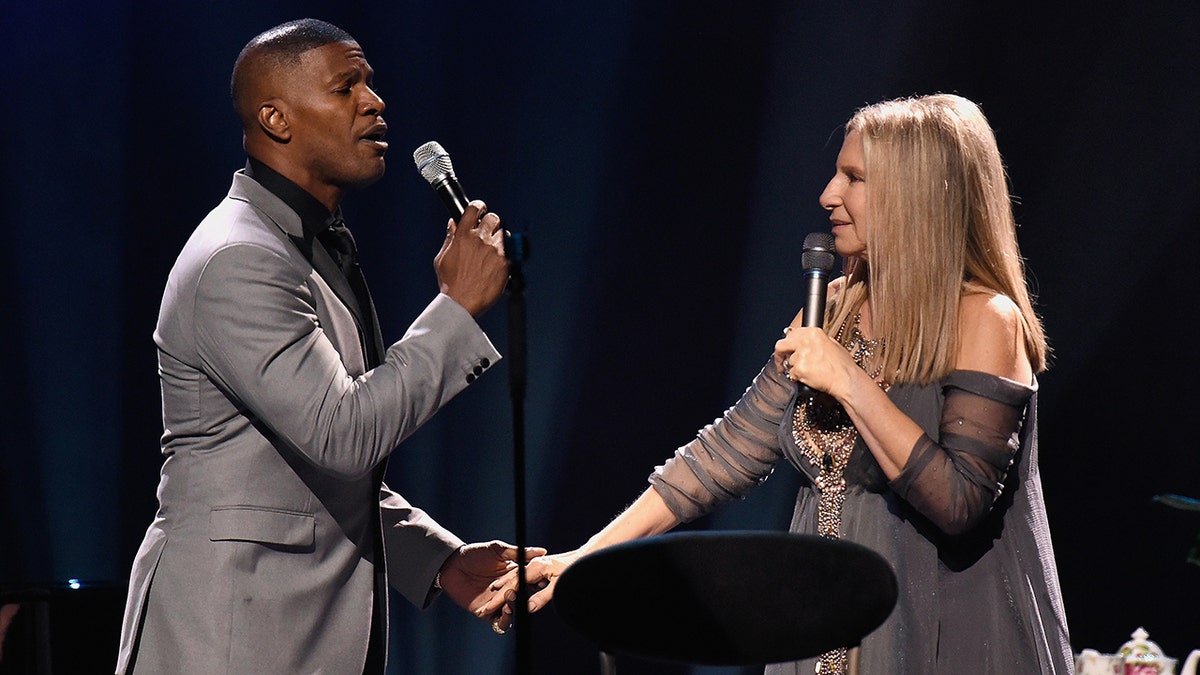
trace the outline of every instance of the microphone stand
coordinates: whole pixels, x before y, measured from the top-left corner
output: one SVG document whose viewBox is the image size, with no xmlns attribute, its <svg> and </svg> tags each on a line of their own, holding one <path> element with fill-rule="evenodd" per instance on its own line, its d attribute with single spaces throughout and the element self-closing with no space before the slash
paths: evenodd
<svg viewBox="0 0 1200 675">
<path fill-rule="evenodd" d="M 526 374 L 527 369 L 524 262 L 528 254 L 528 237 L 523 233 L 505 231 L 505 252 L 509 261 L 508 300 L 508 338 L 510 389 L 513 408 L 513 454 L 516 539 L 518 571 L 518 584 L 514 612 L 514 625 L 516 633 L 516 673 L 526 675 L 531 672 L 530 626 L 528 608 L 529 593 L 526 578 L 526 552 L 525 411 Z"/>
</svg>

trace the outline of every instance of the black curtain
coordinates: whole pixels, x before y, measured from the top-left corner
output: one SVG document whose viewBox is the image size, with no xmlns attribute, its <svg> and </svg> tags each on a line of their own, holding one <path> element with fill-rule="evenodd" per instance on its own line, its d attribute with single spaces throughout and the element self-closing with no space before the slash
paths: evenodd
<svg viewBox="0 0 1200 675">
<path fill-rule="evenodd" d="M 956 92 L 980 102 L 997 132 L 1015 193 L 1021 243 L 1055 352 L 1053 368 L 1040 379 L 1043 482 L 1074 647 L 1114 651 L 1139 624 L 1173 656 L 1195 647 L 1200 568 L 1186 561 L 1200 518 L 1153 501 L 1161 493 L 1200 497 L 1200 463 L 1189 417 L 1200 402 L 1191 378 L 1191 307 L 1197 288 L 1191 256 L 1200 246 L 1200 142 L 1194 128 L 1200 101 L 1200 10 L 1121 4 L 1050 9 L 1042 3 L 870 2 L 852 4 L 616 1 L 577 8 L 574 3 L 152 2 L 125 0 L 98 3 L 13 0 L 0 9 L 0 34 L 9 50 L 0 179 L 5 245 L 0 446 L 0 585 L 39 585 L 74 579 L 120 585 L 155 507 L 161 426 L 152 332 L 166 271 L 194 225 L 217 203 L 242 160 L 239 130 L 228 100 L 228 75 L 238 50 L 253 34 L 289 19 L 314 15 L 344 27 L 363 45 L 388 108 L 391 169 L 380 183 L 349 198 L 344 207 L 360 242 L 386 339 L 395 340 L 436 291 L 431 262 L 446 220 L 441 206 L 408 163 L 411 148 L 436 139 L 451 153 L 464 188 L 529 235 L 529 540 L 556 550 L 575 548 L 645 488 L 648 472 L 739 397 L 798 307 L 799 245 L 806 233 L 826 226 L 816 198 L 831 174 L 843 123 L 858 105 L 913 93 Z M 463 394 L 395 454 L 388 482 L 469 540 L 513 539 L 510 405 L 503 367 Z M 445 601 L 424 614 L 395 601 L 391 668 L 396 673 L 511 672 L 513 645 Z M 788 520 L 796 480 L 783 465 L 755 495 L 691 527 L 782 529 Z M 597 652 L 550 611 L 534 616 L 532 640 L 537 672 L 596 672 Z M 621 672 L 717 672 L 627 660 Z M 498 306 L 482 322 L 504 352 L 505 312 Z M 116 642 L 93 655 L 99 672 L 112 668 Z M 653 599 L 623 598 L 628 612 Z"/>
</svg>

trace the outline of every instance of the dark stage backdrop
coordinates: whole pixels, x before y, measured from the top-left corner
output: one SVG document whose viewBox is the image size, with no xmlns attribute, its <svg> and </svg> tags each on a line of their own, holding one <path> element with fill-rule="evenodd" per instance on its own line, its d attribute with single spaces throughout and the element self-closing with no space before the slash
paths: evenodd
<svg viewBox="0 0 1200 675">
<path fill-rule="evenodd" d="M 529 235 L 529 540 L 559 550 L 576 547 L 642 490 L 649 471 L 739 397 L 798 307 L 799 247 L 805 233 L 827 226 L 816 198 L 831 174 L 842 122 L 861 104 L 913 93 L 958 92 L 984 105 L 1012 174 L 1022 246 L 1055 351 L 1055 366 L 1040 379 L 1043 480 L 1074 647 L 1113 651 L 1140 624 L 1173 656 L 1200 645 L 1200 568 L 1185 561 L 1200 518 L 1151 501 L 1160 492 L 1200 496 L 1193 310 L 1200 234 L 1199 10 L 1161 3 L 1079 3 L 1076 9 L 1048 9 L 1045 2 L 667 2 L 541 3 L 191 2 L 6 0 L 0 8 L 0 35 L 6 48 L 0 175 L 3 400 L 0 411 L 0 583 L 26 585 L 75 579 L 123 584 L 140 537 L 154 514 L 161 428 L 152 331 L 165 275 L 193 226 L 223 195 L 242 160 L 239 129 L 227 99 L 228 74 L 239 48 L 255 33 L 288 19 L 315 15 L 347 28 L 365 48 L 387 104 L 391 168 L 380 183 L 348 200 L 345 209 L 359 239 L 386 337 L 394 341 L 437 290 L 431 264 L 446 221 L 441 205 L 409 164 L 410 149 L 433 138 L 450 150 L 464 187 Z M 452 404 L 393 455 L 388 482 L 468 540 L 513 539 L 510 400 L 503 365 Z M 391 669 L 396 673 L 510 673 L 513 645 L 444 600 L 424 614 L 396 601 Z M 548 610 L 533 619 L 534 666 L 538 673 L 597 673 L 596 650 Z M 785 464 L 758 492 L 695 528 L 786 528 L 796 481 Z M 504 351 L 506 320 L 502 304 L 482 322 Z M 110 671 L 116 639 L 91 648 L 95 672 Z M 689 671 L 630 659 L 619 662 L 624 673 Z M 629 613 L 655 598 L 613 598 Z M 109 611 L 95 631 L 118 621 Z"/>
</svg>

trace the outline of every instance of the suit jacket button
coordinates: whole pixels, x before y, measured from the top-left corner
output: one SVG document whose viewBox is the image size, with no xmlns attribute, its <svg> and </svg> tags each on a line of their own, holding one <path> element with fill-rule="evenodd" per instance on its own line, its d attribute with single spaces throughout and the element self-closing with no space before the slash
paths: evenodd
<svg viewBox="0 0 1200 675">
<path fill-rule="evenodd" d="M 484 371 L 484 367 L 478 365 L 473 369 L 473 373 L 476 377 L 477 376 L 481 375 Z"/>
<path fill-rule="evenodd" d="M 481 359 L 480 364 L 484 369 L 490 367 L 490 360 L 485 357 Z"/>
<path fill-rule="evenodd" d="M 466 377 L 466 380 L 468 384 L 472 383 L 476 380 L 476 375 L 473 373 L 468 373 Z"/>
</svg>

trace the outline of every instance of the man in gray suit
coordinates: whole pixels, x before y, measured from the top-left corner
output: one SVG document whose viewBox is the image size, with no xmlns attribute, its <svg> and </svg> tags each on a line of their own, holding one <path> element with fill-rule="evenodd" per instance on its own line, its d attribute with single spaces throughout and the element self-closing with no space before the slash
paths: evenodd
<svg viewBox="0 0 1200 675">
<path fill-rule="evenodd" d="M 513 567 L 516 550 L 500 542 L 467 545 L 382 483 L 388 456 L 397 445 L 501 357 L 473 319 L 496 302 L 508 278 L 499 218 L 473 201 L 457 224 L 452 221 L 435 263 L 440 291 L 399 342 L 385 348 L 339 205 L 346 190 L 371 184 L 384 172 L 384 103 L 372 89 L 372 71 L 354 38 L 330 24 L 308 19 L 281 25 L 254 38 L 239 55 L 232 78 L 233 103 L 243 125 L 248 166 L 235 174 L 229 194 L 196 228 L 169 274 L 156 329 L 164 420 L 159 508 L 134 561 L 117 665 L 117 673 L 382 673 L 386 660 L 388 582 L 418 607 L 426 607 L 440 591 L 502 632 L 509 619 L 502 590 L 489 592 L 489 583 Z"/>
</svg>

